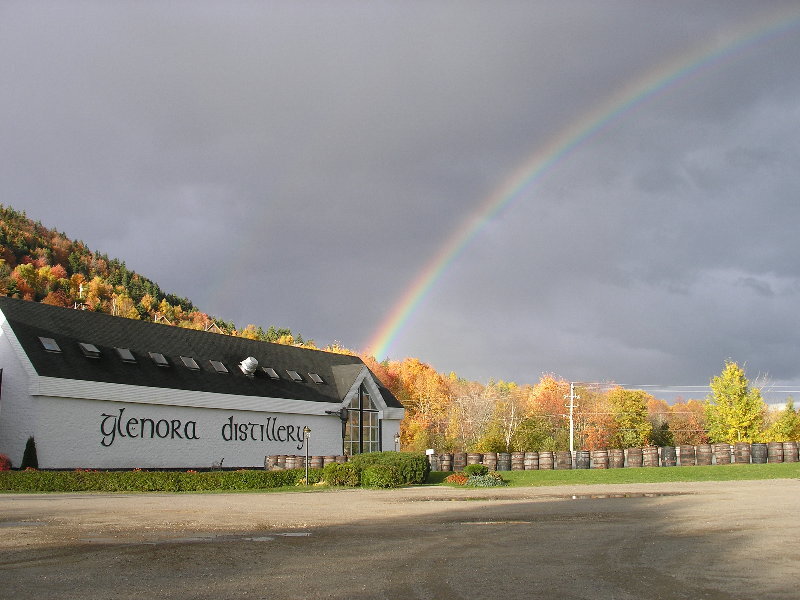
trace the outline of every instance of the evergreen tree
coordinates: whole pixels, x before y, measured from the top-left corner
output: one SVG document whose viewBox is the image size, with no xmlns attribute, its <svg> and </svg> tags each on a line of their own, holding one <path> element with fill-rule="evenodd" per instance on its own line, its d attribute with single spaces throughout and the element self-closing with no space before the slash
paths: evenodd
<svg viewBox="0 0 800 600">
<path fill-rule="evenodd" d="M 28 438 L 24 451 L 20 468 L 22 469 L 31 468 L 38 469 L 38 458 L 34 439 L 32 436 Z"/>
</svg>

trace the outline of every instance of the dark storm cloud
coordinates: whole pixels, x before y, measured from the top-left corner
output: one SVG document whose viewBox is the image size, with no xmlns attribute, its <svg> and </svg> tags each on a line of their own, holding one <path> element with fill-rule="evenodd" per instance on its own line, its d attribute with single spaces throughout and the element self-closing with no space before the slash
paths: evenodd
<svg viewBox="0 0 800 600">
<path fill-rule="evenodd" d="M 103 3 L 5 3 L 0 6 L 0 77 L 11 84 L 0 89 L 0 174 L 2 201 L 107 253 L 216 315 L 244 324 L 289 326 L 323 343 L 335 340 L 362 347 L 441 244 L 546 141 L 626 85 L 669 61 L 781 8 L 779 3 L 489 2 Z M 800 82 L 795 63 L 800 50 L 798 27 L 741 48 L 637 105 L 572 152 L 478 234 L 440 279 L 389 350 L 392 356 L 414 355 L 461 376 L 531 381 L 547 370 L 575 379 L 608 379 L 636 383 L 705 383 L 729 356 L 783 381 L 800 379 L 795 306 L 800 289 L 796 158 L 800 153 Z"/>
</svg>

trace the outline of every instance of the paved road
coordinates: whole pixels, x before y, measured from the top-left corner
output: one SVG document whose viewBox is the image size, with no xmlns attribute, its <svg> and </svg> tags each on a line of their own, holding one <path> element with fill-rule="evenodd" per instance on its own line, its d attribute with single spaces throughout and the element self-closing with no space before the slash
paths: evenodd
<svg viewBox="0 0 800 600">
<path fill-rule="evenodd" d="M 141 495 L 0 495 L 0 598 L 111 599 L 143 598 L 384 599 L 545 598 L 570 599 L 800 599 L 800 526 L 797 519 L 800 480 L 778 480 L 762 482 L 687 483 L 479 490 L 425 487 L 390 491 L 350 490 L 320 493 Z"/>
</svg>

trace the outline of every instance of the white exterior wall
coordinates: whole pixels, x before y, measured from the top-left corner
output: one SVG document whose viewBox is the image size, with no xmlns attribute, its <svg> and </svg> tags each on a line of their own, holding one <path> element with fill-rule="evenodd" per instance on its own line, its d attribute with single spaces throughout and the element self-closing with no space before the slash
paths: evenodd
<svg viewBox="0 0 800 600">
<path fill-rule="evenodd" d="M 382 446 L 381 450 L 386 451 L 394 451 L 395 447 L 394 438 L 396 434 L 399 434 L 400 426 L 400 421 L 395 419 L 383 419 L 381 423 L 381 436 Z"/>
<path fill-rule="evenodd" d="M 223 467 L 263 467 L 265 457 L 274 454 L 305 454 L 301 428 L 308 426 L 311 430 L 309 455 L 341 455 L 341 425 L 338 417 L 169 406 L 130 404 L 115 402 L 39 397 L 34 399 L 38 416 L 35 429 L 35 437 L 40 468 L 208 468 L 224 459 Z"/>
<path fill-rule="evenodd" d="M 3 371 L 2 383 L 0 387 L 0 453 L 8 456 L 15 468 L 20 466 L 26 442 L 29 437 L 35 435 L 34 429 L 36 420 L 35 407 L 31 397 L 28 392 L 28 375 L 19 358 L 13 350 L 6 331 L 0 330 L 0 367 Z"/>
<path fill-rule="evenodd" d="M 37 374 L 4 318 L 0 312 L 0 368 L 4 369 L 0 399 L 0 454 L 8 455 L 14 467 L 19 467 L 28 437 L 35 438 L 39 468 L 208 468 L 224 459 L 223 467 L 261 467 L 266 456 L 280 454 L 306 454 L 301 432 L 304 425 L 312 429 L 308 455 L 338 455 L 342 453 L 341 422 L 337 416 L 324 413 L 348 404 L 363 380 L 376 402 L 382 422 L 382 450 L 391 450 L 405 409 L 384 407 L 377 386 L 365 367 L 341 404 L 235 395 L 42 377 Z"/>
</svg>

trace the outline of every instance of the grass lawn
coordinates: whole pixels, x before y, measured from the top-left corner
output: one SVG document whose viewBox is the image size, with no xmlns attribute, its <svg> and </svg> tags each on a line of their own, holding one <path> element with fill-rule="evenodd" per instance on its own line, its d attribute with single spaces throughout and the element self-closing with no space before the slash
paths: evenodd
<svg viewBox="0 0 800 600">
<path fill-rule="evenodd" d="M 690 481 L 721 481 L 800 478 L 800 463 L 773 463 L 775 464 L 723 465 L 680 467 L 652 467 L 609 469 L 537 470 L 523 471 L 502 471 L 500 475 L 514 487 L 527 487 L 590 484 L 609 484 L 650 483 Z M 428 483 L 447 485 L 443 481 L 451 472 L 431 472 Z"/>
</svg>

